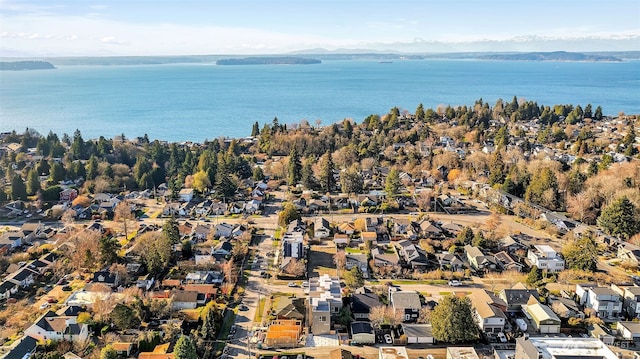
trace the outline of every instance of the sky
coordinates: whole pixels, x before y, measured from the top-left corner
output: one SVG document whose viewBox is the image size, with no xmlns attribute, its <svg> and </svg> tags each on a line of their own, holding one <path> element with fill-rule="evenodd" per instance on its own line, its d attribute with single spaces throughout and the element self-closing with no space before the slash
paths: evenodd
<svg viewBox="0 0 640 359">
<path fill-rule="evenodd" d="M 413 52 L 476 51 L 544 50 L 555 51 L 567 46 L 586 51 L 619 50 L 640 50 L 640 0 L 540 0 L 532 1 L 496 0 L 438 0 L 225 0 L 185 0 L 179 1 L 157 0 L 0 0 L 0 56 L 84 56 L 151 55 L 244 54 L 270 54 L 318 48 L 333 50 L 342 48 Z"/>
</svg>

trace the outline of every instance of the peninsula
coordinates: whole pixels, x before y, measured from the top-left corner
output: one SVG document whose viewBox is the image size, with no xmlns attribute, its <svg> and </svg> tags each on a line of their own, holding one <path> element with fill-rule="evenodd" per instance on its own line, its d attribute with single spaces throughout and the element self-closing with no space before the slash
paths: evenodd
<svg viewBox="0 0 640 359">
<path fill-rule="evenodd" d="M 0 62 L 0 70 L 22 71 L 23 70 L 42 70 L 55 69 L 56 67 L 52 64 L 48 62 L 44 61 L 18 61 L 16 62 Z"/>
<path fill-rule="evenodd" d="M 314 59 L 295 57 L 248 57 L 246 58 L 239 58 L 223 59 L 216 61 L 217 65 L 283 65 L 297 65 L 320 64 L 321 62 L 320 60 Z"/>
</svg>

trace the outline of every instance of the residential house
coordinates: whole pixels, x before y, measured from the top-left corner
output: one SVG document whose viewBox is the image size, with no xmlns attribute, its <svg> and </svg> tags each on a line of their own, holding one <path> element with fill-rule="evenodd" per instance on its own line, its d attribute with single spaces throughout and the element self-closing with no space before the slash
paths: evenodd
<svg viewBox="0 0 640 359">
<path fill-rule="evenodd" d="M 377 243 L 377 233 L 375 232 L 362 232 L 360 233 L 362 242 L 365 243 L 369 242 L 370 243 Z"/>
<path fill-rule="evenodd" d="M 274 308 L 275 316 L 278 319 L 288 319 L 304 321 L 307 312 L 306 307 L 306 298 L 279 297 L 277 303 Z"/>
<path fill-rule="evenodd" d="M 429 262 L 425 251 L 408 240 L 402 240 L 397 243 L 397 248 L 399 256 L 402 258 L 406 266 L 416 269 L 425 270 L 429 266 Z"/>
<path fill-rule="evenodd" d="M 339 224 L 337 228 L 338 232 L 342 233 L 343 234 L 350 235 L 354 233 L 356 229 L 355 228 L 354 224 L 349 222 L 343 222 Z"/>
<path fill-rule="evenodd" d="M 509 235 L 507 235 L 507 236 L 500 239 L 498 245 L 501 250 L 506 251 L 510 253 L 513 253 L 519 250 L 526 250 L 527 246 L 523 244 L 517 239 Z"/>
<path fill-rule="evenodd" d="M 335 233 L 333 239 L 334 243 L 336 246 L 343 247 L 347 246 L 351 243 L 351 239 L 349 235 L 341 233 Z"/>
<path fill-rule="evenodd" d="M 365 344 L 375 344 L 376 340 L 376 336 L 373 328 L 370 322 L 364 321 L 352 321 L 351 324 L 351 342 L 358 345 Z"/>
<path fill-rule="evenodd" d="M 358 267 L 362 273 L 364 279 L 369 278 L 367 258 L 367 255 L 362 253 L 347 253 L 346 258 L 346 264 L 345 266 L 347 270 L 351 270 L 354 267 Z"/>
<path fill-rule="evenodd" d="M 640 287 L 635 286 L 633 287 L 625 287 L 623 294 L 623 305 L 624 311 L 629 317 L 634 318 L 640 318 Z"/>
<path fill-rule="evenodd" d="M 372 308 L 382 305 L 379 298 L 377 294 L 367 290 L 363 287 L 358 289 L 356 293 L 352 294 L 350 304 L 351 312 L 355 320 L 370 320 L 369 315 Z"/>
<path fill-rule="evenodd" d="M 469 294 L 475 314 L 474 318 L 479 327 L 483 332 L 490 333 L 494 333 L 503 332 L 507 321 L 504 311 L 506 307 L 506 303 L 498 297 L 491 293 L 485 290 L 475 290 L 470 294 Z"/>
<path fill-rule="evenodd" d="M 587 300 L 588 294 L 589 289 L 599 286 L 597 284 L 593 283 L 582 283 L 576 285 L 576 300 L 580 305 L 584 306 Z"/>
<path fill-rule="evenodd" d="M 298 346 L 302 332 L 302 321 L 298 320 L 274 320 L 269 325 L 265 334 L 264 343 L 267 346 L 275 348 L 292 348 Z"/>
<path fill-rule="evenodd" d="M 564 270 L 565 266 L 565 261 L 554 249 L 547 245 L 534 245 L 534 248 L 528 250 L 527 259 L 530 262 L 531 266 L 537 266 L 538 269 L 552 273 L 556 273 Z"/>
<path fill-rule="evenodd" d="M 244 205 L 244 213 L 249 214 L 255 214 L 259 211 L 261 206 L 262 206 L 262 202 L 261 201 L 256 199 L 254 199 L 247 201 Z"/>
<path fill-rule="evenodd" d="M 640 343 L 640 322 L 624 321 L 618 321 L 616 325 L 616 329 L 621 337 L 627 340 L 632 342 L 637 345 Z"/>
<path fill-rule="evenodd" d="M 398 267 L 400 258 L 395 250 L 391 246 L 387 250 L 376 247 L 371 250 L 371 254 L 374 261 L 374 265 L 377 267 L 387 267 L 385 266 L 394 267 Z"/>
<path fill-rule="evenodd" d="M 592 287 L 587 289 L 586 298 L 583 307 L 592 309 L 597 315 L 599 317 L 605 320 L 610 319 L 616 319 L 622 315 L 622 303 L 623 305 L 622 297 L 609 287 Z"/>
<path fill-rule="evenodd" d="M 327 219 L 320 217 L 315 221 L 314 226 L 314 237 L 319 238 L 326 238 L 330 236 L 331 234 L 331 230 L 329 221 Z"/>
<path fill-rule="evenodd" d="M 559 317 L 547 306 L 541 303 L 534 298 L 531 298 L 529 302 L 526 306 L 526 310 L 530 318 L 534 328 L 541 334 L 556 334 L 560 333 L 561 321 Z"/>
<path fill-rule="evenodd" d="M 31 357 L 35 352 L 38 345 L 37 339 L 34 338 L 27 335 L 24 335 L 19 339 L 14 342 L 9 347 L 3 346 L 0 350 L 0 357 L 8 359 L 27 359 Z M 5 353 L 3 349 L 8 349 Z"/>
<path fill-rule="evenodd" d="M 17 284 L 10 281 L 4 281 L 0 283 L 0 300 L 7 299 L 11 297 L 11 295 L 17 293 L 18 291 L 19 286 Z"/>
<path fill-rule="evenodd" d="M 298 232 L 292 233 L 287 232 L 284 236 L 282 240 L 283 253 L 283 257 L 286 258 L 290 257 L 296 259 L 300 259 L 305 257 L 304 238 L 302 234 Z"/>
<path fill-rule="evenodd" d="M 576 222 L 572 221 L 565 216 L 559 213 L 555 212 L 548 212 L 540 214 L 540 218 L 556 226 L 561 233 L 565 233 L 570 231 L 576 227 Z"/>
<path fill-rule="evenodd" d="M 72 202 L 78 195 L 78 191 L 74 189 L 70 188 L 67 188 L 62 190 L 59 194 L 59 201 L 62 202 Z"/>
<path fill-rule="evenodd" d="M 499 297 L 505 302 L 506 306 L 506 312 L 513 313 L 521 313 L 524 309 L 532 296 L 534 297 L 536 301 L 539 301 L 539 293 L 534 289 L 515 289 L 504 289 L 499 292 Z"/>
<path fill-rule="evenodd" d="M 215 231 L 215 236 L 220 237 L 231 238 L 234 227 L 233 225 L 224 222 L 217 225 L 216 224 Z"/>
<path fill-rule="evenodd" d="M 179 202 L 189 202 L 193 199 L 194 195 L 194 189 L 190 188 L 184 188 L 179 191 L 178 198 Z"/>
<path fill-rule="evenodd" d="M 46 228 L 42 223 L 38 222 L 25 222 L 21 227 L 20 231 L 22 234 L 23 242 L 30 243 L 39 238 L 46 238 L 45 230 Z"/>
<path fill-rule="evenodd" d="M 287 227 L 287 233 L 302 233 L 300 234 L 306 233 L 307 229 L 307 225 L 303 220 L 299 219 L 292 221 Z"/>
<path fill-rule="evenodd" d="M 585 316 L 576 302 L 571 299 L 562 297 L 554 297 L 552 296 L 547 299 L 552 309 L 559 317 L 563 319 L 567 319 L 571 317 L 584 318 Z"/>
<path fill-rule="evenodd" d="M 104 271 L 99 271 L 95 272 L 93 278 L 92 283 L 101 283 L 113 288 L 117 287 L 119 282 L 119 277 L 118 273 L 113 273 L 107 270 L 102 270 Z"/>
<path fill-rule="evenodd" d="M 233 244 L 228 240 L 221 240 L 216 246 L 212 248 L 211 254 L 215 256 L 215 255 L 228 256 L 232 254 L 233 248 Z"/>
<path fill-rule="evenodd" d="M 409 231 L 412 227 L 412 223 L 409 219 L 405 219 L 399 218 L 398 219 L 394 219 L 393 224 L 393 234 L 396 236 L 406 236 L 409 232 Z"/>
<path fill-rule="evenodd" d="M 132 352 L 134 345 L 133 343 L 129 342 L 115 342 L 111 344 L 111 347 L 115 350 L 117 355 L 126 358 L 130 356 Z"/>
<path fill-rule="evenodd" d="M 497 261 L 499 266 L 505 270 L 515 270 L 520 272 L 523 271 L 525 266 L 521 263 L 517 262 L 507 251 L 502 251 L 495 254 L 494 256 Z"/>
<path fill-rule="evenodd" d="M 31 286 L 35 283 L 35 279 L 39 274 L 39 273 L 27 267 L 24 267 L 6 277 L 5 281 L 13 283 L 17 285 L 22 288 L 26 288 Z"/>
<path fill-rule="evenodd" d="M 422 306 L 418 295 L 416 292 L 400 291 L 390 291 L 390 305 L 393 307 L 394 311 L 403 313 L 403 322 L 414 322 L 418 319 L 420 310 Z"/>
<path fill-rule="evenodd" d="M 89 337 L 89 326 L 84 323 L 77 323 L 77 316 L 58 316 L 55 312 L 48 311 L 39 318 L 35 323 L 25 330 L 25 336 L 30 336 L 40 341 L 45 341 L 49 340 L 56 341 L 67 340 L 77 342 L 83 342 Z"/>
<path fill-rule="evenodd" d="M 426 238 L 442 238 L 444 234 L 443 233 L 443 232 L 440 228 L 430 221 L 426 220 L 423 220 L 419 225 L 419 230 L 420 234 Z"/>
<path fill-rule="evenodd" d="M 311 309 L 311 332 L 314 334 L 328 334 L 331 329 L 331 323 L 332 317 L 336 317 L 343 305 L 339 280 L 338 278 L 333 278 L 326 274 L 322 276 L 309 279 L 309 294 Z"/>
<path fill-rule="evenodd" d="M 8 231 L 0 234 L 0 247 L 5 247 L 5 253 L 10 250 L 12 251 L 15 250 L 23 245 L 23 236 L 21 232 L 15 231 Z"/>
<path fill-rule="evenodd" d="M 563 359 L 568 358 L 599 359 L 618 359 L 618 356 L 606 345 L 603 342 L 596 338 L 566 337 L 529 337 L 523 336 L 516 339 L 516 344 L 515 359 Z"/>
<path fill-rule="evenodd" d="M 456 236 L 465 228 L 461 225 L 453 222 L 448 222 L 450 223 L 443 224 L 441 227 L 442 230 L 446 232 L 450 235 L 452 236 Z"/>
<path fill-rule="evenodd" d="M 489 270 L 495 270 L 497 267 L 497 262 L 495 257 L 488 255 L 484 255 L 481 250 L 477 247 L 469 245 L 465 245 L 464 248 L 467 258 L 471 266 L 476 270 L 482 271 Z"/>
<path fill-rule="evenodd" d="M 209 236 L 210 234 L 213 230 L 211 226 L 209 225 L 202 224 L 198 223 L 192 230 L 193 237 L 197 240 L 206 240 Z"/>
<path fill-rule="evenodd" d="M 198 304 L 198 292 L 194 291 L 174 290 L 172 293 L 172 307 L 174 310 L 191 309 L 195 309 Z"/>
<path fill-rule="evenodd" d="M 624 262 L 626 262 L 637 265 L 640 264 L 640 247 L 634 245 L 629 243 L 623 243 L 618 246 L 617 257 Z"/>
<path fill-rule="evenodd" d="M 447 252 L 436 253 L 436 257 L 440 268 L 442 270 L 461 271 L 464 270 L 464 262 L 455 254 Z"/>
</svg>

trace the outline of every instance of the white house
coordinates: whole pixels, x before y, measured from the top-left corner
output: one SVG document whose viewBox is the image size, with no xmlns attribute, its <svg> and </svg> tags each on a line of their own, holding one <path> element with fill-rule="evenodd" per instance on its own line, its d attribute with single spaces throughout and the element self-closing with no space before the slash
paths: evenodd
<svg viewBox="0 0 640 359">
<path fill-rule="evenodd" d="M 219 237 L 223 237 L 230 238 L 234 229 L 234 226 L 230 224 L 224 222 L 217 225 L 216 224 L 215 231 L 216 229 L 215 235 Z"/>
<path fill-rule="evenodd" d="M 594 310 L 600 318 L 607 319 L 616 319 L 622 314 L 622 298 L 609 287 L 593 287 L 588 289 L 586 301 L 584 304 L 585 308 L 590 308 Z"/>
<path fill-rule="evenodd" d="M 315 221 L 314 226 L 314 236 L 317 238 L 324 238 L 329 237 L 331 233 L 329 221 L 324 218 L 319 218 Z"/>
<path fill-rule="evenodd" d="M 89 333 L 89 328 L 87 324 L 77 323 L 77 316 L 58 316 L 53 312 L 49 311 L 43 315 L 31 326 L 24 332 L 25 336 L 30 336 L 40 341 L 52 340 L 54 341 L 67 340 L 81 342 L 87 340 Z"/>
<path fill-rule="evenodd" d="M 507 319 L 502 308 L 506 308 L 506 303 L 496 296 L 491 294 L 484 290 L 476 290 L 469 295 L 476 315 L 473 317 L 481 330 L 487 333 L 496 333 L 503 332 Z"/>
<path fill-rule="evenodd" d="M 533 326 L 542 334 L 546 334 L 551 333 L 555 334 L 560 333 L 561 320 L 559 318 L 549 307 L 536 301 L 536 302 L 526 306 L 527 313 L 528 313 L 532 320 Z"/>
<path fill-rule="evenodd" d="M 191 188 L 184 188 L 182 189 L 181 189 L 178 195 L 178 197 L 179 201 L 184 202 L 189 202 L 193 199 L 194 195 L 194 190 Z"/>
<path fill-rule="evenodd" d="M 432 333 L 432 328 L 431 324 L 410 324 L 404 323 L 400 326 L 402 326 L 403 331 L 407 338 L 407 344 L 434 344 L 434 339 Z"/>
<path fill-rule="evenodd" d="M 624 339 L 632 341 L 637 344 L 640 343 L 640 322 L 630 322 L 626 321 L 624 322 L 618 321 L 616 328 L 618 332 Z"/>
<path fill-rule="evenodd" d="M 565 267 L 565 263 L 564 259 L 560 257 L 554 249 L 547 245 L 535 245 L 533 249 L 529 249 L 527 257 L 531 264 L 537 266 L 541 270 L 546 270 L 547 272 L 554 273 L 562 271 Z"/>
</svg>

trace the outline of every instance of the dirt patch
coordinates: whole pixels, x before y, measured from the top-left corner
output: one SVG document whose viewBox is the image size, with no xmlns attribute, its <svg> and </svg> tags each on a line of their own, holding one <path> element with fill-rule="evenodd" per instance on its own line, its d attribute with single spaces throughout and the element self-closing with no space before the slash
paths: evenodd
<svg viewBox="0 0 640 359">
<path fill-rule="evenodd" d="M 335 277 L 336 271 L 336 267 L 333 261 L 333 258 L 336 252 L 335 246 L 331 245 L 312 245 L 308 257 L 309 264 L 308 266 L 309 270 L 308 277 L 318 277 L 324 274 L 328 274 Z"/>
</svg>

